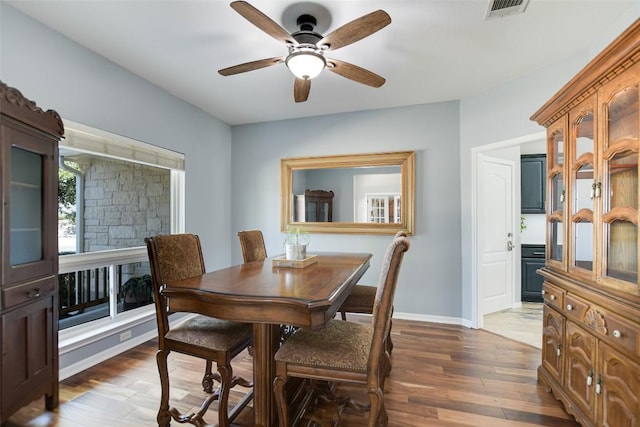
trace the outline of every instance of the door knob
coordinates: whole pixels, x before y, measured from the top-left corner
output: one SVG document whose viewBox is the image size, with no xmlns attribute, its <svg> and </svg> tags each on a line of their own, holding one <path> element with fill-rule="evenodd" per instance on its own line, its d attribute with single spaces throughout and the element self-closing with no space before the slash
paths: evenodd
<svg viewBox="0 0 640 427">
<path fill-rule="evenodd" d="M 514 245 L 511 240 L 508 240 L 507 243 L 507 249 L 508 251 L 512 251 L 514 247 Z"/>
</svg>

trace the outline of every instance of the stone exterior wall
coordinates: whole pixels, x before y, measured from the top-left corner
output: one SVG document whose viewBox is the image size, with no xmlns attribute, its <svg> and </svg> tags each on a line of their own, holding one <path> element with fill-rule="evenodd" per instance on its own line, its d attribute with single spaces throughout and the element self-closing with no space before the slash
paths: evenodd
<svg viewBox="0 0 640 427">
<path fill-rule="evenodd" d="M 170 232 L 170 171 L 163 169 L 120 161 L 93 158 L 80 166 L 85 171 L 84 206 L 84 243 L 83 252 L 90 252 L 139 246 L 143 246 L 145 237 L 158 234 L 166 234 Z"/>
</svg>

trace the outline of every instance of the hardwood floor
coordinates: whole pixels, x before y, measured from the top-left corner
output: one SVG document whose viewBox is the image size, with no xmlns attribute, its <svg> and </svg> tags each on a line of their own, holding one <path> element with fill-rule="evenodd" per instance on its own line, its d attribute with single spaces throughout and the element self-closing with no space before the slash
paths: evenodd
<svg viewBox="0 0 640 427">
<path fill-rule="evenodd" d="M 393 321 L 393 369 L 386 383 L 385 400 L 391 427 L 415 427 L 420 426 L 453 427 L 473 426 L 510 427 L 544 426 L 577 427 L 577 423 L 564 410 L 561 404 L 536 381 L 536 370 L 540 360 L 540 350 L 483 330 L 475 330 L 457 326 L 398 320 Z M 159 383 L 155 360 L 156 341 L 152 340 L 60 383 L 61 404 L 53 414 L 44 411 L 44 403 L 41 399 L 19 411 L 2 427 L 33 426 L 79 427 L 84 426 L 154 426 L 159 397 Z M 184 411 L 195 411 L 204 395 L 199 386 L 204 366 L 201 360 L 173 353 L 169 360 L 171 384 L 172 404 Z M 250 377 L 252 358 L 244 352 L 235 360 L 234 367 L 236 374 Z M 344 412 L 340 425 L 347 427 L 366 426 L 366 417 Z M 251 426 L 251 410 L 246 408 L 233 425 Z M 362 399 L 366 397 L 359 388 L 340 386 L 339 391 Z M 206 418 L 211 422 L 217 419 L 214 404 Z M 330 420 L 332 408 L 328 408 L 323 419 Z M 363 321 L 368 321 L 367 317 L 353 318 Z M 234 394 L 231 400 L 238 400 L 238 394 Z"/>
</svg>

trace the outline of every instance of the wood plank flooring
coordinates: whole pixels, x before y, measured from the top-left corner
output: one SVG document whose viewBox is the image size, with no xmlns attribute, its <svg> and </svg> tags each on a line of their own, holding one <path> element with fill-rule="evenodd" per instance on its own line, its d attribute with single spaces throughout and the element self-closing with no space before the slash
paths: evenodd
<svg viewBox="0 0 640 427">
<path fill-rule="evenodd" d="M 540 349 L 482 330 L 476 330 L 455 326 L 411 321 L 393 320 L 393 369 L 386 383 L 385 399 L 391 427 L 433 426 L 438 427 L 490 426 L 495 427 L 528 427 L 532 426 L 577 427 L 577 423 L 536 379 L 536 369 L 540 362 Z M 159 397 L 159 382 L 155 360 L 156 340 L 146 343 L 61 382 L 61 406 L 53 413 L 45 412 L 43 399 L 34 402 L 14 415 L 3 427 L 9 427 L 154 426 Z M 204 395 L 199 386 L 204 365 L 201 360 L 173 353 L 169 360 L 170 368 L 172 404 L 184 411 L 196 411 Z M 234 362 L 235 373 L 250 378 L 252 358 L 244 352 Z M 366 427 L 366 416 L 344 412 L 340 425 L 346 427 Z M 247 408 L 235 421 L 236 426 L 251 426 L 251 409 Z M 359 388 L 340 386 L 339 391 L 365 400 L 366 396 Z M 215 403 L 207 415 L 208 422 L 213 423 L 217 420 Z M 368 321 L 368 317 L 351 317 L 352 321 Z M 333 415 L 330 407 L 323 418 L 329 420 Z M 235 392 L 231 399 L 237 400 L 240 394 Z"/>
</svg>

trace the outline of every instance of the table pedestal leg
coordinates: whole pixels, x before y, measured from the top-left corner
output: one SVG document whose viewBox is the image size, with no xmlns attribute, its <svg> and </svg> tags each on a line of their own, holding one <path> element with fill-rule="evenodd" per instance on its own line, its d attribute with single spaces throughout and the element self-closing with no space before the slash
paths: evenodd
<svg viewBox="0 0 640 427">
<path fill-rule="evenodd" d="M 253 331 L 254 361 L 253 360 L 254 372 L 254 400 L 253 404 L 255 425 L 259 427 L 271 427 L 276 425 L 276 416 L 275 397 L 273 391 L 272 384 L 275 374 L 275 370 L 274 355 L 279 346 L 280 334 L 280 326 L 272 324 L 254 324 Z"/>
</svg>

